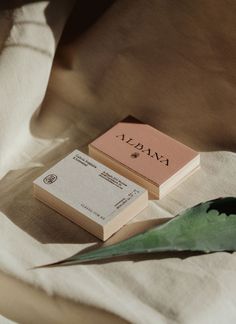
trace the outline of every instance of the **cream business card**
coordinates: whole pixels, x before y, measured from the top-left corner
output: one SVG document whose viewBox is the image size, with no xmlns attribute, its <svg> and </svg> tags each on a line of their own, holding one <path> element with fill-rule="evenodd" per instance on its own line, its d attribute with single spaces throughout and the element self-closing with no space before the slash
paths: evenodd
<svg viewBox="0 0 236 324">
<path fill-rule="evenodd" d="M 34 196 L 60 213 L 101 239 L 105 240 L 146 207 L 148 202 L 148 195 L 145 189 L 115 172 L 82 152 L 75 150 L 44 173 L 34 181 Z"/>
</svg>

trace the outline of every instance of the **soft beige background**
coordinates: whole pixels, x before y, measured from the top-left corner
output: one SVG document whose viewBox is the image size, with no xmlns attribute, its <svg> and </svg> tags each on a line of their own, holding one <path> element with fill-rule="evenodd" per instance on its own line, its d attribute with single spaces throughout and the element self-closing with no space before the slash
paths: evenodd
<svg viewBox="0 0 236 324">
<path fill-rule="evenodd" d="M 115 2 L 101 15 L 108 2 L 87 5 L 82 1 L 39 1 L 26 3 L 22 8 L 18 1 L 13 5 L 3 4 L 0 18 L 2 51 L 0 57 L 0 174 L 0 264 L 1 274 L 0 310 L 2 314 L 16 321 L 25 322 L 73 323 L 78 321 L 91 322 L 96 318 L 97 322 L 126 321 L 141 323 L 234 323 L 236 319 L 235 300 L 236 282 L 232 279 L 235 275 L 235 254 L 221 253 L 206 255 L 171 254 L 153 255 L 149 260 L 142 257 L 119 260 L 103 264 L 95 264 L 56 269 L 31 271 L 26 269 L 34 265 L 57 260 L 97 243 L 96 239 L 37 201 L 32 196 L 32 180 L 52 164 L 74 148 L 86 150 L 89 142 L 114 123 L 130 113 L 202 152 L 202 169 L 161 201 L 151 201 L 148 209 L 111 239 L 110 243 L 159 222 L 160 218 L 171 217 L 185 208 L 202 201 L 220 196 L 235 195 L 236 165 L 236 146 L 235 103 L 236 5 L 234 1 L 175 1 L 121 0 Z M 55 49 L 64 28 L 56 56 L 53 62 Z M 64 27 L 70 13 L 72 14 Z"/>
</svg>

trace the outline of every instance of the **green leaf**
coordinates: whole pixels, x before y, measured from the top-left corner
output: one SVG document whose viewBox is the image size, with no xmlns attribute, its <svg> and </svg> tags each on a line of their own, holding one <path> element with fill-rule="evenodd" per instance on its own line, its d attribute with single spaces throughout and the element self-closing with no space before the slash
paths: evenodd
<svg viewBox="0 0 236 324">
<path fill-rule="evenodd" d="M 109 246 L 103 247 L 84 253 L 79 253 L 59 262 L 40 267 L 74 265 L 90 261 L 101 260 L 113 257 L 144 253 L 149 253 L 167 251 L 198 251 L 207 253 L 221 251 L 236 251 L 236 197 L 225 197 L 201 203 L 191 208 L 186 210 L 169 221 L 161 225 L 123 241 Z"/>
</svg>

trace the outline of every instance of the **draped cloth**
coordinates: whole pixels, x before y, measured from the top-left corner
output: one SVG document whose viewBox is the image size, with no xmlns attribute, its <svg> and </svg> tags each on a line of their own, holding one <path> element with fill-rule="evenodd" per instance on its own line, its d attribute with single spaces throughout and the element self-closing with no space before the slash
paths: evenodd
<svg viewBox="0 0 236 324">
<path fill-rule="evenodd" d="M 55 1 L 17 1 L 0 3 L 0 231 L 0 280 L 13 288 L 1 291 L 0 312 L 20 323 L 35 320 L 53 323 L 75 322 L 82 318 L 87 322 L 96 321 L 103 323 L 115 322 L 152 323 L 231 323 L 236 320 L 235 281 L 236 258 L 234 253 L 196 254 L 161 253 L 147 257 L 128 257 L 107 262 L 51 269 L 29 270 L 32 266 L 56 261 L 99 243 L 96 238 L 32 197 L 32 181 L 57 161 L 76 148 L 86 152 L 88 143 L 119 120 L 130 114 L 150 124 L 169 135 L 201 152 L 201 169 L 161 200 L 149 200 L 149 206 L 106 243 L 110 244 L 159 223 L 161 218 L 172 217 L 183 210 L 200 202 L 219 197 L 236 195 L 236 129 L 235 125 L 236 83 L 235 75 L 236 35 L 236 5 L 235 1 L 217 2 L 212 0 L 190 1 L 125 0 L 93 2 Z M 4 300 L 13 296 L 17 299 L 17 304 L 29 307 L 29 302 L 23 304 L 23 300 L 33 301 L 28 315 L 20 306 L 11 312 Z M 14 287 L 26 292 L 23 299 L 14 291 Z M 59 297 L 61 308 L 53 309 L 53 303 L 58 303 Z M 44 294 L 47 306 L 37 295 Z M 69 305 L 77 305 L 77 311 Z"/>
</svg>

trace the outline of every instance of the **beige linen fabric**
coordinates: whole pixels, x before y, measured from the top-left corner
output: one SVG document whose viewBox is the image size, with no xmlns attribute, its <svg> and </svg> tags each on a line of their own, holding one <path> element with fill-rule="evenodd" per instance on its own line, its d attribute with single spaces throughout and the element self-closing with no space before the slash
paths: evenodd
<svg viewBox="0 0 236 324">
<path fill-rule="evenodd" d="M 0 316 L 0 320 L 1 324 L 11 324 L 16 323 L 8 319 L 3 317 L 4 316 Z"/>
<path fill-rule="evenodd" d="M 41 288 L 51 296 L 59 296 L 113 313 L 128 321 L 136 323 L 234 323 L 236 319 L 235 282 L 234 278 L 236 266 L 235 254 L 223 253 L 204 255 L 174 254 L 169 253 L 153 255 L 149 258 L 139 257 L 116 260 L 111 262 L 51 269 L 28 270 L 31 266 L 56 261 L 99 242 L 95 238 L 32 197 L 32 181 L 47 168 L 75 148 L 86 150 L 89 142 L 115 122 L 131 113 L 201 152 L 202 168 L 161 201 L 150 201 L 149 207 L 109 240 L 108 244 L 158 223 L 161 218 L 171 217 L 186 208 L 203 201 L 221 196 L 236 195 L 236 164 L 235 145 L 236 132 L 235 123 L 235 22 L 236 6 L 234 1 L 222 2 L 206 1 L 164 1 L 119 1 L 115 2 L 85 33 L 80 34 L 76 24 L 68 25 L 55 58 L 48 87 L 47 83 L 57 41 L 72 4 L 67 2 L 40 2 L 28 4 L 14 12 L 11 33 L 3 38 L 3 50 L 0 57 L 1 127 L 0 236 L 0 270 L 33 286 Z M 76 20 L 80 8 L 79 1 L 70 20 Z M 50 8 L 57 18 L 47 19 Z M 2 18 L 7 31 L 6 16 Z M 38 22 L 31 27 L 32 18 Z"/>
</svg>

